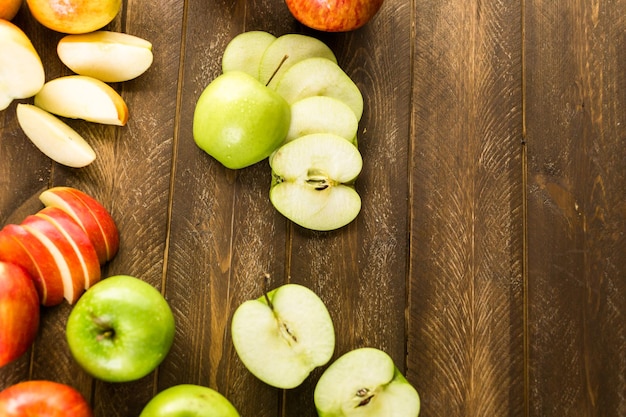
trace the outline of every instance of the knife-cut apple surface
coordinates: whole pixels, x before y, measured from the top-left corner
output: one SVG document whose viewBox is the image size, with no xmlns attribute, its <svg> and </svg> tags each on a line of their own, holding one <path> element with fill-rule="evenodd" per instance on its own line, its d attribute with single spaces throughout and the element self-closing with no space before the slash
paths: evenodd
<svg viewBox="0 0 626 417">
<path fill-rule="evenodd" d="M 128 119 L 128 108 L 121 96 L 109 85 L 95 78 L 81 75 L 71 75 L 57 78 L 47 82 L 35 96 L 34 101 L 35 105 L 49 112 L 63 117 L 84 120 L 104 124 L 124 126 Z"/>
<path fill-rule="evenodd" d="M 299 100 L 291 105 L 291 120 L 290 127 L 285 140 L 290 141 L 302 136 L 315 133 L 331 133 L 342 137 L 352 142 L 356 138 L 358 126 L 358 121 L 354 113 L 350 107 L 340 100 L 331 97 L 323 96 L 312 96 Z"/>
<path fill-rule="evenodd" d="M 222 58 L 222 72 L 237 71 L 245 72 L 259 80 L 259 68 L 261 59 L 268 46 L 277 38 L 268 32 L 262 31 L 247 31 L 239 34 L 232 39 L 225 48 Z"/>
<path fill-rule="evenodd" d="M 19 103 L 17 107 L 17 119 L 20 126 L 26 135 L 40 151 L 56 162 L 60 164 L 75 168 L 80 168 L 88 165 L 96 159 L 95 151 L 84 139 L 81 135 L 60 119 L 44 110 L 34 105 Z"/>
<path fill-rule="evenodd" d="M 0 110 L 6 109 L 14 99 L 20 99 L 34 96 L 42 87 L 45 81 L 44 67 L 38 54 L 27 35 L 17 26 L 9 21 L 0 19 Z"/>
<path fill-rule="evenodd" d="M 61 39 L 57 46 L 57 52 L 60 59 L 66 66 L 79 75 L 90 76 L 105 82 L 121 82 L 133 79 L 144 73 L 153 63 L 152 43 L 139 37 L 124 33 L 108 31 L 97 31 L 88 34 L 68 35 Z"/>
<path fill-rule="evenodd" d="M 352 184 L 361 171 L 363 163 L 359 150 L 350 142 L 339 136 L 331 134 L 310 134 L 291 141 L 279 148 L 270 158 L 273 179 L 270 191 L 270 200 L 276 209 L 286 217 L 300 226 L 314 230 L 325 231 L 337 229 L 351 223 L 361 210 L 361 199 Z"/>
</svg>

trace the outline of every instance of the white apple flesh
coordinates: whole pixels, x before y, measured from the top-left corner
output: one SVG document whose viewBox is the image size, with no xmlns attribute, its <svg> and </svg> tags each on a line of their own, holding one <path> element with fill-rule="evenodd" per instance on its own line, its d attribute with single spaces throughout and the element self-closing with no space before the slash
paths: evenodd
<svg viewBox="0 0 626 417">
<path fill-rule="evenodd" d="M 25 134 L 40 151 L 59 164 L 75 168 L 82 168 L 93 162 L 96 158 L 96 153 L 83 137 L 59 118 L 36 106 L 20 103 L 17 107 L 16 113 L 18 122 Z"/>
<path fill-rule="evenodd" d="M 291 141 L 299 137 L 315 133 L 331 133 L 353 142 L 356 138 L 358 126 L 358 121 L 354 113 L 350 107 L 340 100 L 331 97 L 321 96 L 312 96 L 299 100 L 291 105 L 291 122 L 286 141 Z"/>
<path fill-rule="evenodd" d="M 267 48 L 277 37 L 265 31 L 248 31 L 237 35 L 229 42 L 224 51 L 222 57 L 222 72 L 237 71 L 242 71 L 259 80 L 259 68 L 261 59 Z"/>
<path fill-rule="evenodd" d="M 352 80 L 336 63 L 324 58 L 314 57 L 297 62 L 287 69 L 275 86 L 277 92 L 291 105 L 304 98 L 314 96 L 328 96 L 342 101 L 352 109 L 357 119 L 361 120 L 364 104 L 362 95 L 358 87 Z"/>
<path fill-rule="evenodd" d="M 284 389 L 294 388 L 302 383 L 312 370 L 327 363 L 333 355 L 335 340 L 334 328 L 329 313 L 321 299 L 312 290 L 297 284 L 286 284 L 270 292 L 265 296 L 255 300 L 248 300 L 238 307 L 232 317 L 232 335 L 234 347 L 246 368 L 259 379 L 272 386 Z"/>
<path fill-rule="evenodd" d="M 133 79 L 144 73 L 153 63 L 152 43 L 139 37 L 124 33 L 108 31 L 97 31 L 88 34 L 68 35 L 61 39 L 57 46 L 57 53 L 62 62 L 70 69 L 80 75 L 90 76 L 105 82 L 121 82 Z"/>
<path fill-rule="evenodd" d="M 337 229 L 351 223 L 361 210 L 361 200 L 352 183 L 361 172 L 363 161 L 358 149 L 350 142 L 341 137 L 331 134 L 311 134 L 291 141 L 279 148 L 270 159 L 273 178 L 270 193 L 270 199 L 275 208 L 287 218 L 303 227 L 314 230 L 325 231 Z"/>
<path fill-rule="evenodd" d="M 420 409 L 420 399 L 416 390 L 399 371 L 388 354 L 378 349 L 372 348 L 360 348 L 345 353 L 328 367 L 319 379 L 314 392 L 314 403 L 320 417 L 418 417 Z"/>
</svg>

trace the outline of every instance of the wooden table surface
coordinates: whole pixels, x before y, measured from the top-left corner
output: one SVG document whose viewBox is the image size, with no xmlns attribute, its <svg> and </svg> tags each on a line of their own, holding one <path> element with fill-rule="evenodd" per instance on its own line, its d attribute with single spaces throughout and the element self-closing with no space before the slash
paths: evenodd
<svg viewBox="0 0 626 417">
<path fill-rule="evenodd" d="M 157 371 L 136 382 L 117 384 L 98 382 L 83 372 L 70 356 L 63 330 L 71 305 L 44 308 L 39 335 L 31 351 L 0 371 L 0 389 L 26 379 L 47 379 L 72 384 L 90 400 L 98 417 L 135 417 L 155 392 L 180 383 L 206 384 L 227 396 L 244 416 L 315 417 L 312 392 L 322 369 L 316 371 L 297 389 L 282 391 L 267 386 L 246 371 L 233 349 L 229 327 L 232 312 L 244 300 L 261 296 L 264 273 L 270 273 L 272 287 L 291 281 L 311 287 L 327 304 L 337 331 L 336 357 L 355 347 L 375 346 L 388 352 L 422 396 L 422 416 L 470 417 L 499 416 L 626 416 L 626 0 L 515 1 L 387 0 L 374 20 L 358 31 L 334 34 L 311 31 L 295 22 L 282 0 L 163 0 L 158 3 L 130 0 L 108 29 L 138 35 L 153 42 L 155 61 L 149 71 L 136 80 L 114 85 L 128 103 L 131 118 L 124 128 L 68 120 L 95 148 L 98 160 L 84 169 L 70 169 L 52 162 L 30 143 L 17 124 L 14 104 L 0 114 L 0 224 L 18 222 L 41 207 L 36 196 L 49 186 L 70 185 L 92 194 L 110 210 L 120 229 L 121 248 L 102 274 L 133 274 L 163 291 L 178 320 L 174 346 Z M 356 221 L 336 232 L 311 232 L 289 223 L 269 203 L 270 170 L 266 161 L 236 172 L 224 168 L 195 145 L 192 138 L 192 114 L 200 92 L 220 71 L 220 59 L 226 43 L 240 32 L 258 29 L 280 34 L 305 32 L 326 42 L 363 93 L 366 106 L 358 134 L 365 167 L 356 184 L 364 205 Z M 70 74 L 55 54 L 60 35 L 37 24 L 24 7 L 14 21 L 29 34 L 45 65 L 47 79 Z"/>
</svg>

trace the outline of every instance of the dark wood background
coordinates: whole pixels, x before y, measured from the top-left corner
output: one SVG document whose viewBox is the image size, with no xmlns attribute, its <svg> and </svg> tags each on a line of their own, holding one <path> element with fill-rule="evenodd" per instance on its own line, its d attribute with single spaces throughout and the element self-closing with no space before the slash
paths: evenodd
<svg viewBox="0 0 626 417">
<path fill-rule="evenodd" d="M 360 30 L 341 34 L 316 33 L 296 23 L 281 0 L 164 0 L 158 3 L 126 0 L 121 14 L 107 28 L 145 37 L 154 44 L 155 64 L 139 79 L 114 86 L 127 101 L 131 113 L 128 125 L 122 128 L 70 121 L 95 147 L 99 159 L 86 169 L 74 170 L 52 163 L 24 137 L 15 118 L 15 104 L 0 113 L 0 223 L 18 222 L 41 207 L 36 196 L 52 185 L 71 185 L 92 194 L 109 208 L 118 224 L 122 240 L 119 255 L 104 268 L 104 275 L 132 274 L 162 289 L 176 314 L 177 334 L 169 355 L 157 371 L 139 381 L 122 384 L 101 383 L 87 376 L 70 357 L 63 333 L 70 305 L 44 309 L 39 336 L 29 354 L 0 370 L 0 388 L 27 379 L 49 379 L 75 385 L 92 403 L 97 417 L 135 417 L 155 393 L 174 384 L 196 383 L 217 389 L 231 400 L 243 416 L 316 416 L 311 395 L 321 368 L 297 389 L 282 391 L 264 385 L 245 370 L 233 349 L 229 329 L 231 314 L 241 301 L 261 295 L 263 273 L 271 274 L 272 287 L 290 281 L 310 286 L 327 303 L 337 330 L 336 357 L 353 348 L 372 345 L 388 352 L 422 395 L 422 417 L 547 416 L 626 417 L 626 0 L 511 1 L 387 0 L 374 20 Z M 225 169 L 196 147 L 191 134 L 193 108 L 201 90 L 220 73 L 220 57 L 228 41 L 239 32 L 258 29 L 280 34 L 296 32 L 318 36 L 334 50 L 341 65 L 362 90 L 366 106 L 358 137 L 365 164 L 357 184 L 364 206 L 355 223 L 333 233 L 316 233 L 293 226 L 273 209 L 268 199 L 270 172 L 266 162 L 236 172 Z M 35 23 L 24 7 L 14 21 L 30 35 L 45 64 L 48 79 L 69 73 L 55 54 L 59 35 Z"/>
</svg>

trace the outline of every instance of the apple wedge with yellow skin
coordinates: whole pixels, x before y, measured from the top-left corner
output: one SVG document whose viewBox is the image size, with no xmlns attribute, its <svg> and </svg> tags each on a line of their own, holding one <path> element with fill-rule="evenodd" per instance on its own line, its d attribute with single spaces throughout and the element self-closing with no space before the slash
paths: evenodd
<svg viewBox="0 0 626 417">
<path fill-rule="evenodd" d="M 361 199 L 354 187 L 353 183 L 361 171 L 363 162 L 359 151 L 351 142 L 337 135 L 324 133 L 303 136 L 287 143 L 279 148 L 270 158 L 270 164 L 272 171 L 272 183 L 270 191 L 270 201 L 279 212 L 298 225 L 312 230 L 325 231 L 337 229 L 346 225 L 356 218 L 361 208 Z"/>
<path fill-rule="evenodd" d="M 224 51 L 222 57 L 222 72 L 237 71 L 241 71 L 246 73 L 259 80 L 259 68 L 261 60 L 267 48 L 276 38 L 276 37 L 268 32 L 262 31 L 249 31 L 241 33 L 236 36 L 229 42 Z"/>
<path fill-rule="evenodd" d="M 67 118 L 80 119 L 92 122 L 111 125 L 124 126 L 129 118 L 128 108 L 122 97 L 109 85 L 95 78 L 82 75 L 70 75 L 57 78 L 46 82 L 34 98 L 35 105 L 53 114 Z"/>
<path fill-rule="evenodd" d="M 85 285 L 85 276 L 81 266 L 79 257 L 67 238 L 56 226 L 40 216 L 34 215 L 30 215 L 25 218 L 21 225 L 26 230 L 42 242 L 53 256 L 61 275 L 63 282 L 64 294 L 64 298 L 71 304 L 75 303 L 84 291 Z"/>
<path fill-rule="evenodd" d="M 17 26 L 9 21 L 0 19 L 0 110 L 6 109 L 14 99 L 20 99 L 32 97 L 43 87 L 45 80 L 44 68 L 40 57 L 26 34 Z"/>
<path fill-rule="evenodd" d="M 18 122 L 24 133 L 39 150 L 57 163 L 74 168 L 82 168 L 92 163 L 96 158 L 96 153 L 83 137 L 62 120 L 50 113 L 34 105 L 19 103 L 16 112 Z"/>
<path fill-rule="evenodd" d="M 95 78 L 105 82 L 124 82 L 135 78 L 146 72 L 153 62 L 152 44 L 148 41 L 139 37 L 124 33 L 108 31 L 98 31 L 87 34 L 69 35 L 62 38 L 57 45 L 57 53 L 62 62 L 75 73 Z"/>
<path fill-rule="evenodd" d="M 0 232 L 0 260 L 17 264 L 26 270 L 32 277 L 42 305 L 47 306 L 59 305 L 64 300 L 64 284 L 54 256 L 42 242 L 20 225 L 8 224 Z"/>
<path fill-rule="evenodd" d="M 100 264 L 104 264 L 115 256 L 119 248 L 119 231 L 113 218 L 109 212 L 101 203 L 91 196 L 84 192 L 75 188 L 66 186 L 57 186 L 44 191 L 39 196 L 40 201 L 47 207 L 56 207 L 62 210 L 72 217 L 76 222 L 85 232 L 91 241 L 98 256 Z"/>
</svg>

